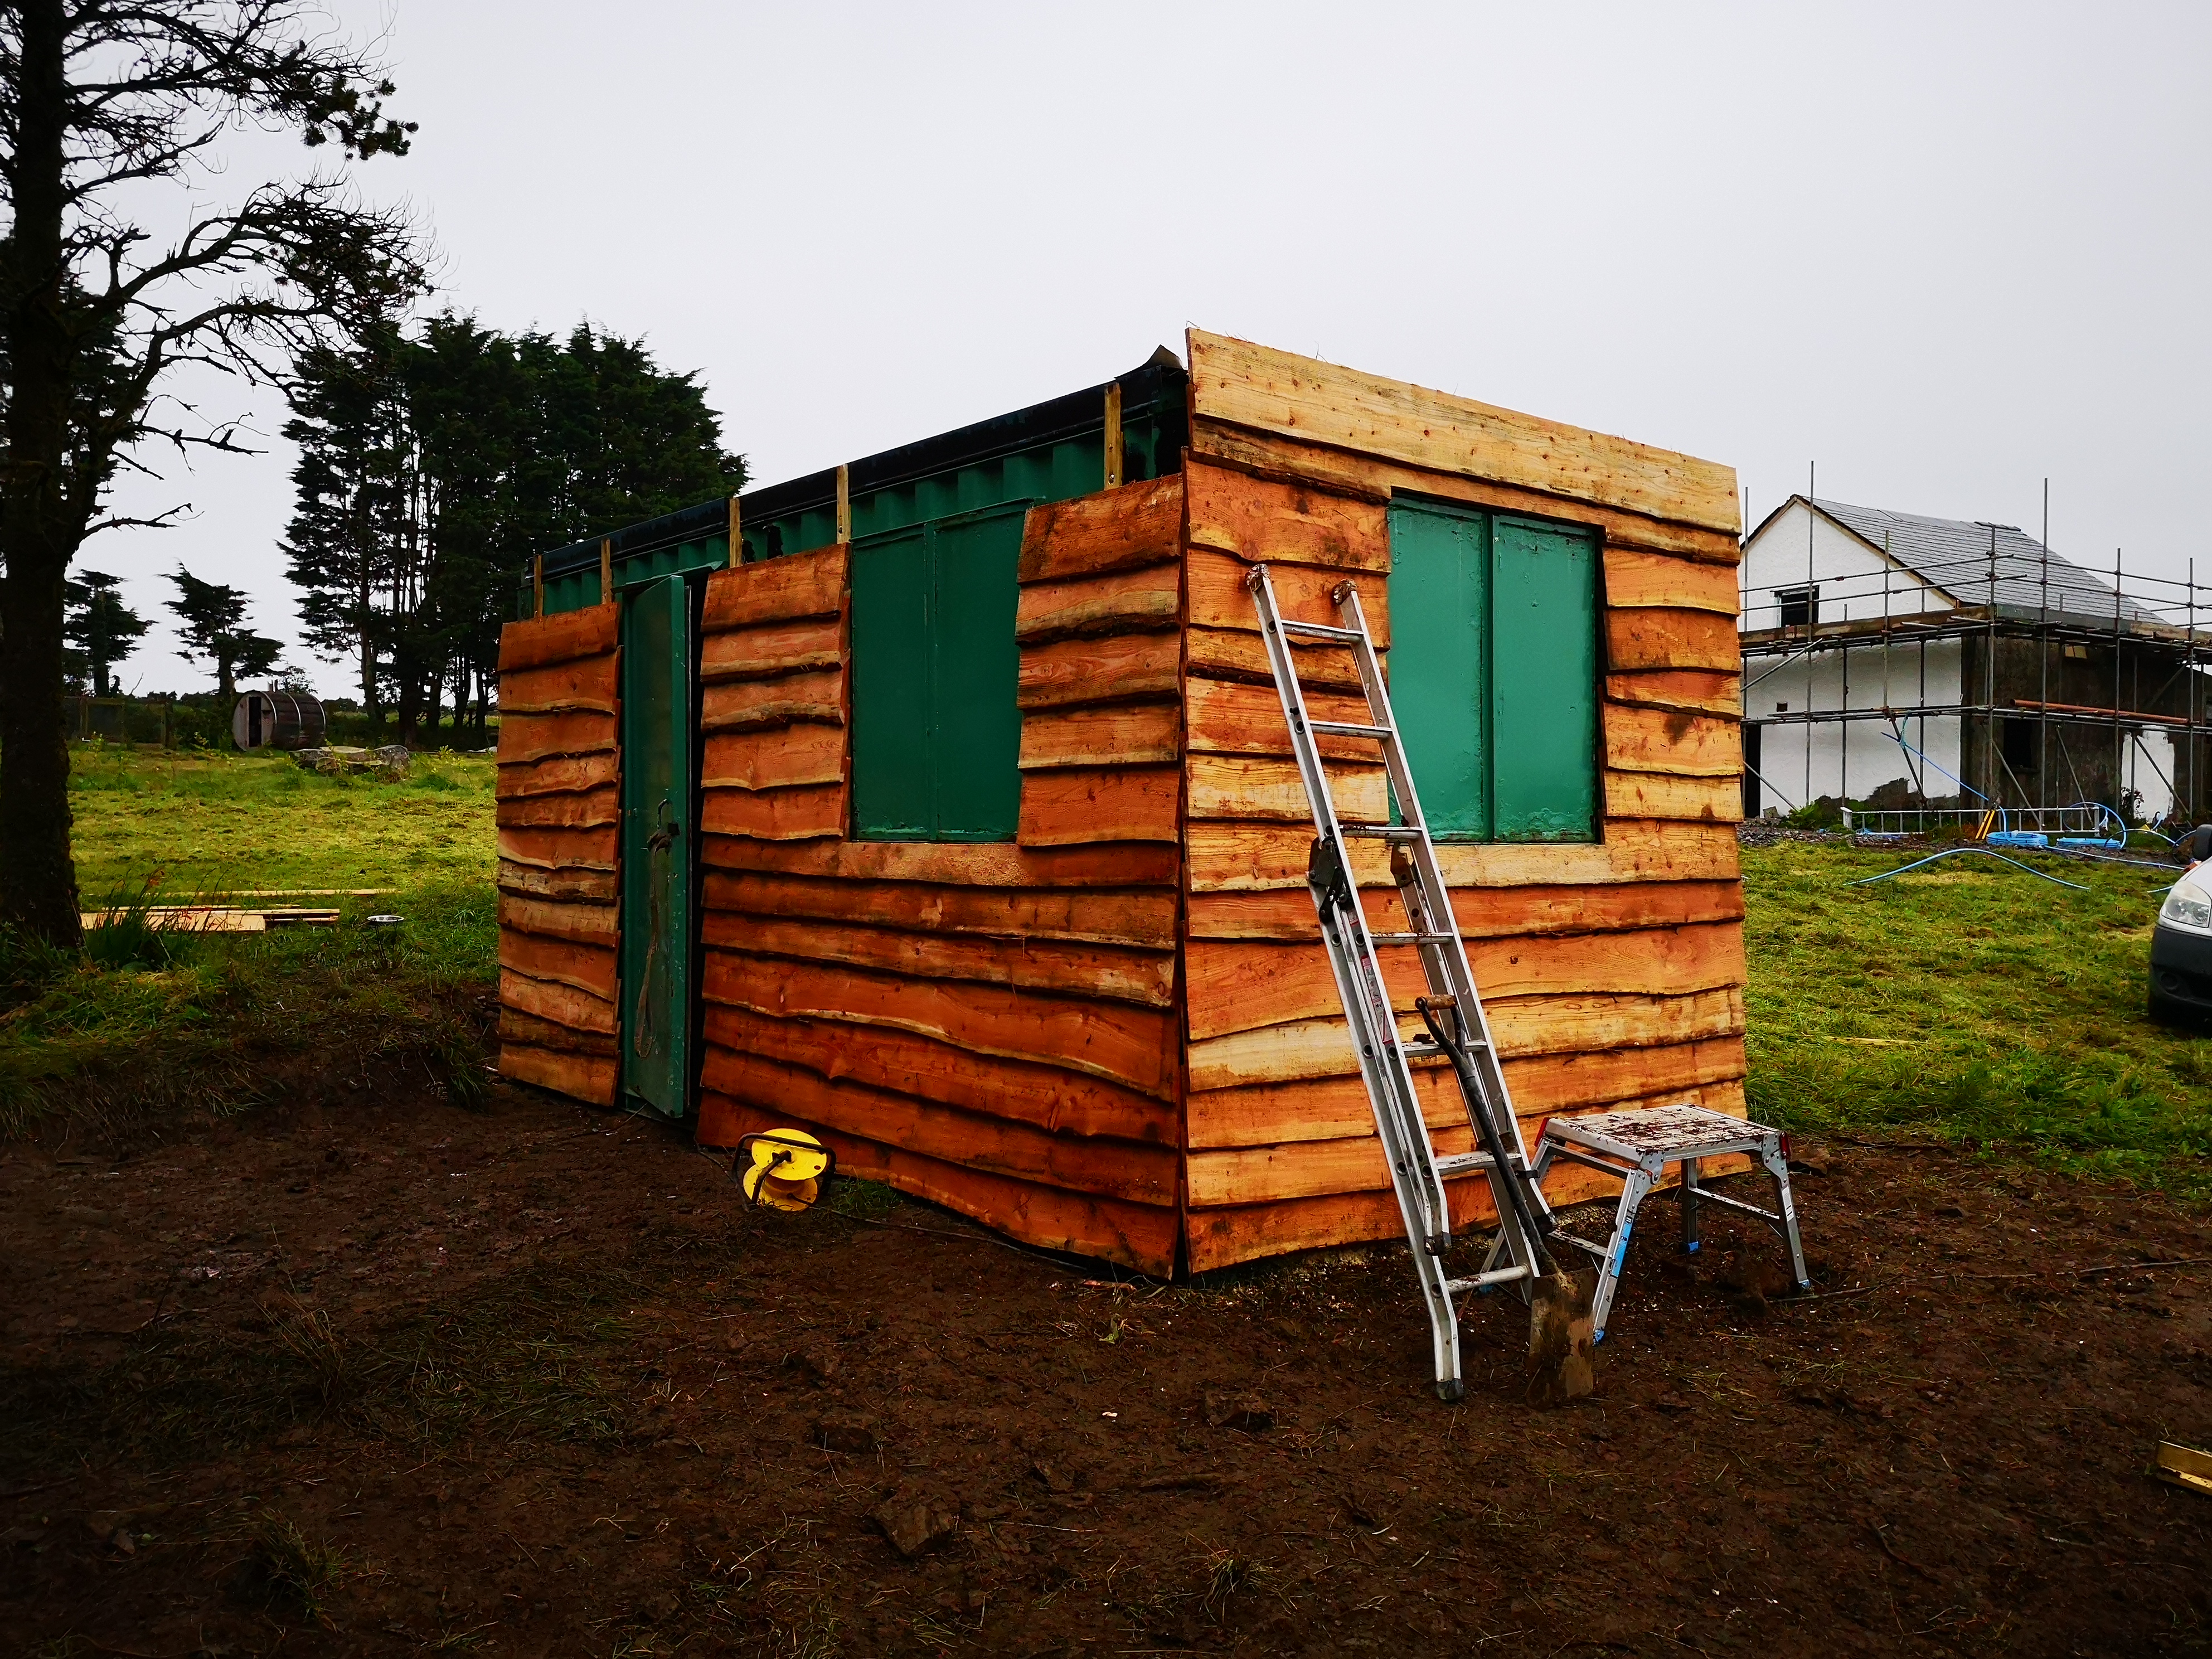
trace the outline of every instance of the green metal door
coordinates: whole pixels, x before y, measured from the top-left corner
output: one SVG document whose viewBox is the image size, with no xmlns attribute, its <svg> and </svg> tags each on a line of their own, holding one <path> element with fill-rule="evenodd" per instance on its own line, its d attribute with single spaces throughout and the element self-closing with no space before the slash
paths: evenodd
<svg viewBox="0 0 2212 1659">
<path fill-rule="evenodd" d="M 623 634 L 622 1050 L 625 1103 L 680 1119 L 688 1110 L 693 938 L 690 873 L 694 860 L 695 737 L 693 623 L 690 593 L 681 574 L 654 578 L 625 592 Z"/>
</svg>

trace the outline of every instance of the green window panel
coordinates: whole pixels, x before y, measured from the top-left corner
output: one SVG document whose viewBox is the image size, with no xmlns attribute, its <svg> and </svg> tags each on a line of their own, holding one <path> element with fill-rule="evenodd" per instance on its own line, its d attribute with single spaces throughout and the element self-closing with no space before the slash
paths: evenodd
<svg viewBox="0 0 2212 1659">
<path fill-rule="evenodd" d="M 856 835 L 869 839 L 975 842 L 1012 840 L 1018 821 L 1020 720 L 1016 701 L 1018 656 L 1015 638 L 1018 561 L 1026 502 L 1004 505 L 854 542 L 852 579 L 853 796 Z"/>
<path fill-rule="evenodd" d="M 1594 534 L 1580 528 L 1438 504 L 1399 501 L 1390 506 L 1390 694 L 1425 812 L 1439 841 L 1591 841 L 1597 831 L 1597 556 Z"/>
</svg>

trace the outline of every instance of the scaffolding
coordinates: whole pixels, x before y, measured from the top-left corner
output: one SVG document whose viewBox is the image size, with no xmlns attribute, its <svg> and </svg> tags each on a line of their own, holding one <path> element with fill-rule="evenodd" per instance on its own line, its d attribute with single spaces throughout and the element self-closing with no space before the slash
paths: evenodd
<svg viewBox="0 0 2212 1659">
<path fill-rule="evenodd" d="M 2212 586 L 2195 583 L 2193 559 L 2184 580 L 2126 571 L 2116 552 L 2109 579 L 2037 546 L 2039 559 L 1998 550 L 1996 525 L 1985 556 L 1901 562 L 1886 555 L 1879 574 L 1818 574 L 1808 547 L 1804 583 L 1741 592 L 1747 817 L 1767 791 L 1793 810 L 1814 799 L 1814 731 L 1837 729 L 1838 799 L 1850 802 L 1851 728 L 1875 721 L 1896 742 L 1914 803 L 1876 813 L 1844 806 L 1846 824 L 1895 832 L 1998 813 L 2008 830 L 2086 835 L 2142 799 L 2144 766 L 2163 784 L 2172 816 L 2203 822 L 2212 776 L 2206 672 L 2212 657 Z M 1800 667 L 1809 706 L 1753 715 L 1759 686 Z M 1802 787 L 1775 779 L 1784 757 L 1768 754 L 1767 735 L 1795 726 L 1805 728 Z M 1960 767 L 1954 775 L 1930 758 L 1930 747 L 1952 735 L 1939 723 L 1955 722 Z M 2147 742 L 2156 735 L 2170 739 L 2172 775 Z M 1853 669 L 1877 689 L 1872 699 L 1852 697 Z M 1833 707 L 1814 707 L 1825 670 Z M 1955 692 L 1942 654 L 1955 642 Z M 1938 651 L 1938 685 L 1930 695 L 1930 647 Z"/>
</svg>

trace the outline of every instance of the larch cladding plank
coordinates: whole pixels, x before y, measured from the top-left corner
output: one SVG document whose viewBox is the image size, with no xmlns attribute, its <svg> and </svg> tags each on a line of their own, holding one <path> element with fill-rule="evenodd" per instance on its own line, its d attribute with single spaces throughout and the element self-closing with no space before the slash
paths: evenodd
<svg viewBox="0 0 2212 1659">
<path fill-rule="evenodd" d="M 778 1018 L 828 1019 L 908 1030 L 978 1053 L 1066 1067 L 1171 1099 L 1176 1069 L 1178 1022 L 1172 1013 L 1113 1002 L 1055 996 L 980 983 L 912 980 L 843 965 L 799 963 L 719 948 L 705 952 L 705 999 Z"/>
<path fill-rule="evenodd" d="M 757 1054 L 836 1080 L 845 1079 L 1026 1123 L 1055 1135 L 1104 1137 L 1173 1148 L 1178 1142 L 1179 1121 L 1173 1104 L 1100 1079 L 1054 1066 L 995 1057 L 983 1063 L 969 1050 L 883 1025 L 857 1026 L 837 1020 L 775 1019 L 738 1007 L 709 1004 L 704 1013 L 706 1042 L 735 1053 Z"/>
<path fill-rule="evenodd" d="M 699 677 L 702 682 L 761 679 L 837 666 L 843 659 L 843 623 L 841 617 L 832 617 L 781 622 L 705 635 L 701 641 Z"/>
<path fill-rule="evenodd" d="M 1172 694 L 1180 688 L 1180 641 L 1175 631 L 1065 640 L 1022 650 L 1018 673 L 1017 704 L 1023 711 Z"/>
<path fill-rule="evenodd" d="M 702 686 L 701 727 L 703 732 L 739 730 L 801 721 L 842 724 L 845 719 L 843 671 L 840 668 L 802 672 L 769 679 L 713 683 Z"/>
<path fill-rule="evenodd" d="M 1184 502 L 1183 478 L 1178 471 L 1155 479 L 1130 483 L 1063 501 L 1034 507 L 1026 514 L 1017 580 L 1024 585 L 1095 574 L 1174 559 L 1182 543 Z"/>
<path fill-rule="evenodd" d="M 1192 329 L 1188 336 L 1191 416 L 1400 461 L 1425 470 L 1491 480 L 1735 535 L 1742 528 L 1735 471 L 1719 464 Z"/>
<path fill-rule="evenodd" d="M 1388 650 L 1390 640 L 1387 576 L 1379 573 L 1295 564 L 1270 567 L 1270 578 L 1282 616 L 1288 621 L 1340 625 L 1341 619 L 1332 595 L 1337 586 L 1348 580 L 1356 586 L 1370 635 L 1378 651 Z M 1231 555 L 1194 547 L 1186 556 L 1188 590 L 1188 622 L 1194 626 L 1259 633 L 1255 601 L 1245 582 L 1252 565 Z"/>
<path fill-rule="evenodd" d="M 938 883 L 988 888 L 1172 887 L 1179 879 L 1180 859 L 1176 848 L 1138 842 L 1066 848 L 1028 848 L 1008 843 L 915 843 L 858 842 L 773 844 L 714 836 L 703 847 L 702 861 L 711 868 L 763 872 L 847 880 Z"/>
<path fill-rule="evenodd" d="M 842 611 L 849 575 L 849 548 L 843 544 L 833 544 L 716 572 L 708 579 L 702 611 L 702 632 L 710 635 L 729 629 L 808 617 L 836 616 Z"/>
<path fill-rule="evenodd" d="M 710 871 L 705 874 L 703 908 L 767 917 L 858 923 L 948 933 L 975 933 L 1008 940 L 1058 940 L 1171 951 L 1176 947 L 1176 902 L 1172 892 L 1079 889 L 1024 889 L 787 875 L 764 872 Z"/>
<path fill-rule="evenodd" d="M 1709 611 L 1653 608 L 1608 610 L 1605 617 L 1607 669 L 1614 673 L 1675 668 L 1733 674 L 1741 671 L 1741 655 L 1737 629 L 1732 617 Z"/>
<path fill-rule="evenodd" d="M 1739 721 L 1681 711 L 1669 712 L 1608 704 L 1601 714 L 1606 766 L 1619 770 L 1683 777 L 1740 779 L 1742 763 Z"/>
<path fill-rule="evenodd" d="M 615 750 L 619 745 L 615 716 L 585 710 L 557 714 L 501 715 L 498 762 L 507 764 L 540 761 L 549 757 L 581 756 Z"/>
<path fill-rule="evenodd" d="M 1607 701 L 1627 705 L 1713 714 L 1735 719 L 1742 713 L 1742 684 L 1741 673 L 1688 670 L 1662 670 L 1607 675 L 1603 690 Z"/>
<path fill-rule="evenodd" d="M 617 897 L 616 877 L 612 870 L 525 865 L 501 858 L 497 864 L 495 882 L 498 891 L 551 900 L 587 901 L 614 904 Z"/>
<path fill-rule="evenodd" d="M 702 918 L 705 944 L 808 962 L 843 963 L 919 978 L 968 981 L 1035 991 L 1103 999 L 1162 1009 L 1171 1007 L 1175 963 L 1172 952 L 1073 942 L 911 932 L 892 927 L 754 915 L 710 908 Z"/>
<path fill-rule="evenodd" d="M 1181 1218 L 1174 1206 L 1150 1206 L 1074 1193 L 951 1164 L 814 1124 L 806 1126 L 836 1152 L 842 1172 L 880 1182 L 969 1216 L 988 1227 L 1041 1249 L 1066 1251 L 1113 1261 L 1143 1273 L 1163 1276 L 1173 1272 Z M 789 1123 L 790 1116 L 772 1104 L 765 1108 L 708 1091 L 702 1097 L 698 1137 L 701 1145 L 733 1145 L 741 1134 Z"/>
<path fill-rule="evenodd" d="M 1607 1048 L 1650 1047 L 1741 1035 L 1744 1026 L 1741 988 L 1731 987 L 1679 996 L 1584 995 L 1484 1000 L 1501 1056 L 1589 1052 Z M 1188 1088 L 1193 1091 L 1357 1074 L 1346 1022 L 1340 1016 L 1245 1030 L 1188 1045 Z"/>
<path fill-rule="evenodd" d="M 701 788 L 708 790 L 730 787 L 756 790 L 844 781 L 846 775 L 846 730 L 841 726 L 809 721 L 735 732 L 721 732 L 708 734 L 702 745 Z"/>
<path fill-rule="evenodd" d="M 1604 824 L 1605 841 L 1595 843 L 1441 843 L 1437 849 L 1440 866 L 1449 887 L 1572 884 L 1737 878 L 1741 870 L 1741 848 L 1735 832 L 1724 823 L 1619 820 Z M 1189 890 L 1192 893 L 1304 888 L 1312 832 L 1297 826 L 1251 822 L 1193 823 L 1186 826 Z M 1380 843 L 1361 842 L 1352 847 L 1352 869 L 1363 885 L 1391 886 L 1387 856 Z"/>
<path fill-rule="evenodd" d="M 1273 687 L 1273 675 L 1263 641 L 1258 632 L 1192 626 L 1186 633 L 1187 665 L 1190 675 L 1242 680 Z M 1362 690 L 1351 652 L 1345 647 L 1292 641 L 1302 683 L 1306 688 L 1358 695 Z"/>
<path fill-rule="evenodd" d="M 1079 766 L 1173 763 L 1180 756 L 1180 705 L 1171 702 L 1091 705 L 1032 712 L 1023 719 L 1018 765 L 1024 769 Z"/>
<path fill-rule="evenodd" d="M 569 868 L 611 872 L 617 866 L 617 827 L 611 824 L 592 829 L 562 829 L 535 827 L 498 827 L 496 833 L 496 855 L 511 863 L 550 870 Z"/>
<path fill-rule="evenodd" d="M 497 1032 L 503 1042 L 510 1041 L 525 1047 L 554 1049 L 611 1058 L 619 1054 L 617 1041 L 613 1033 L 576 1030 L 512 1006 L 501 1007 Z"/>
<path fill-rule="evenodd" d="M 1279 694 L 1273 686 L 1193 677 L 1185 689 L 1188 747 L 1194 751 L 1288 757 L 1292 754 L 1288 724 Z M 1309 693 L 1306 701 L 1309 715 L 1315 720 L 1366 724 L 1371 717 L 1364 697 L 1329 693 Z M 1373 763 L 1379 761 L 1380 747 L 1373 739 L 1326 735 L 1317 739 L 1317 747 L 1325 759 Z"/>
<path fill-rule="evenodd" d="M 1630 1049 L 1508 1059 L 1503 1066 L 1517 1117 L 1531 1121 L 1565 1112 L 1583 1111 L 1742 1079 L 1747 1070 L 1741 1037 L 1723 1037 Z M 1188 1145 L 1194 1148 L 1249 1147 L 1370 1133 L 1374 1117 L 1364 1088 L 1355 1074 L 1193 1091 L 1188 1100 Z M 1417 1062 L 1413 1070 L 1425 1121 L 1434 1127 L 1467 1127 L 1466 1110 L 1448 1066 Z"/>
<path fill-rule="evenodd" d="M 587 793 L 562 793 L 514 797 L 495 801 L 495 823 L 500 828 L 530 827 L 587 830 L 617 823 L 621 814 L 617 787 L 611 782 Z"/>
<path fill-rule="evenodd" d="M 499 967 L 538 981 L 571 987 L 611 1003 L 617 997 L 617 963 L 611 939 L 583 942 L 502 927 L 499 934 L 497 951 Z"/>
<path fill-rule="evenodd" d="M 504 1077 L 599 1106 L 611 1106 L 614 1101 L 618 1061 L 614 1058 L 502 1041 L 499 1054 L 498 1070 Z"/>
<path fill-rule="evenodd" d="M 1605 604 L 1609 607 L 1639 608 L 1664 607 L 1716 612 L 1734 620 L 1738 617 L 1740 596 L 1735 572 L 1726 566 L 1630 547 L 1607 545 L 1603 555 Z"/>
<path fill-rule="evenodd" d="M 1472 506 L 1590 525 L 1602 531 L 1607 544 L 1634 547 L 1733 567 L 1740 562 L 1741 549 L 1736 534 L 1667 520 L 1488 480 L 1421 468 L 1380 457 L 1358 454 L 1203 417 L 1193 422 L 1189 454 L 1262 475 L 1386 503 L 1395 491 L 1430 495 Z"/>
<path fill-rule="evenodd" d="M 1153 1205 L 1173 1205 L 1178 1196 L 1179 1157 L 1173 1147 L 1052 1134 L 1016 1120 L 963 1110 L 947 1104 L 847 1079 L 831 1080 L 758 1054 L 709 1046 L 702 1062 L 701 1088 L 842 1132 L 963 1167 L 986 1170 L 1062 1189 Z"/>
<path fill-rule="evenodd" d="M 1621 933 L 1516 936 L 1467 940 L 1468 963 L 1486 1006 L 1494 998 L 1603 993 L 1663 996 L 1741 986 L 1746 978 L 1741 924 L 1729 921 Z M 1340 1013 L 1342 1006 L 1326 954 L 1318 942 L 1193 940 L 1186 947 L 1188 1028 L 1194 1041 Z M 1414 946 L 1381 946 L 1376 952 L 1396 1010 L 1409 1014 L 1425 988 Z"/>
<path fill-rule="evenodd" d="M 1191 1152 L 1188 1162 L 1188 1202 L 1195 1207 L 1267 1202 L 1361 1191 L 1387 1191 L 1390 1183 L 1379 1139 L 1372 1133 L 1370 1118 L 1369 1130 L 1337 1139 L 1286 1141 L 1278 1144 Z M 1666 1091 L 1663 1097 L 1638 1097 L 1611 1103 L 1610 1109 L 1631 1109 L 1649 1104 L 1694 1104 L 1740 1117 L 1745 1115 L 1741 1083 L 1728 1081 Z M 1462 1111 L 1456 1121 L 1431 1133 L 1436 1152 L 1443 1156 L 1475 1150 L 1473 1132 Z"/>
<path fill-rule="evenodd" d="M 612 948 L 619 935 L 617 910 L 613 904 L 566 902 L 531 896 L 501 892 L 498 900 L 498 923 L 501 928 L 582 944 L 596 944 Z"/>
<path fill-rule="evenodd" d="M 498 665 L 501 675 L 614 653 L 619 641 L 619 606 L 602 605 L 547 617 L 527 619 L 505 624 L 501 630 Z"/>
<path fill-rule="evenodd" d="M 503 967 L 499 975 L 501 1005 L 573 1030 L 612 1036 L 616 1029 L 615 1003 L 562 982 L 540 980 Z"/>
<path fill-rule="evenodd" d="M 1121 767 L 1026 770 L 1022 775 L 1018 841 L 1024 846 L 1067 846 L 1112 842 L 1179 842 L 1181 775 L 1177 767 Z"/>
<path fill-rule="evenodd" d="M 1285 820 L 1311 825 L 1313 811 L 1295 762 L 1236 755 L 1193 752 L 1186 762 L 1189 817 L 1194 819 Z M 1342 821 L 1381 823 L 1388 820 L 1389 805 L 1387 773 L 1382 764 L 1326 763 L 1336 811 Z"/>
<path fill-rule="evenodd" d="M 787 841 L 842 836 L 847 829 L 846 789 L 840 784 L 769 789 L 717 788 L 703 792 L 701 799 L 701 829 L 703 834 L 770 841 Z"/>
<path fill-rule="evenodd" d="M 1745 914 L 1740 882 L 1706 880 L 1455 889 L 1450 894 L 1456 923 L 1466 939 L 1606 932 L 1741 919 Z M 1310 893 L 1301 888 L 1249 892 L 1194 894 L 1188 901 L 1188 932 L 1192 939 L 1317 940 L 1318 925 Z M 1405 931 L 1407 922 L 1394 891 L 1366 890 L 1362 896 L 1371 931 Z"/>
<path fill-rule="evenodd" d="M 1024 644 L 1043 643 L 1055 639 L 1157 629 L 1173 625 L 1179 617 L 1181 571 L 1175 562 L 1023 586 L 1018 594 L 1016 635 Z"/>
<path fill-rule="evenodd" d="M 496 769 L 495 792 L 496 800 L 508 800 L 551 793 L 585 793 L 619 781 L 619 754 L 609 750 L 581 756 L 556 756 L 533 762 L 500 763 Z"/>
<path fill-rule="evenodd" d="M 1742 792 L 1736 775 L 1717 777 L 1671 776 L 1607 769 L 1603 775 L 1605 810 L 1608 815 L 1645 819 L 1693 820 L 1729 825 L 1742 818 Z"/>
<path fill-rule="evenodd" d="M 612 651 L 600 656 L 501 673 L 498 689 L 498 704 L 502 720 L 517 714 L 586 712 L 612 714 L 617 707 L 617 659 Z"/>
<path fill-rule="evenodd" d="M 1186 467 L 1189 544 L 1227 553 L 1247 562 L 1280 562 L 1387 574 L 1391 566 L 1386 506 L 1379 501 L 1254 475 L 1241 470 L 1192 461 Z"/>
</svg>

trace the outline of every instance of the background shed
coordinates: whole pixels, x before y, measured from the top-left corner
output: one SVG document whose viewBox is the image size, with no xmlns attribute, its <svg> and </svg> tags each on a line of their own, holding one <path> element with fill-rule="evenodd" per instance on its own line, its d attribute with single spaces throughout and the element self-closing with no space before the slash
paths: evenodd
<svg viewBox="0 0 2212 1659">
<path fill-rule="evenodd" d="M 970 1213 L 1017 1237 L 1158 1273 L 1397 1233 L 1398 1223 L 1303 881 L 1310 829 L 1243 575 L 1268 560 L 1289 616 L 1331 621 L 1334 584 L 1355 580 L 1381 645 L 1474 963 L 1525 1116 L 1664 1098 L 1743 1109 L 1735 489 L 1727 468 L 1195 331 L 1187 371 L 1164 353 L 1122 381 L 548 558 L 545 603 L 622 600 L 508 628 L 501 744 L 502 973 L 510 1073 L 590 1099 L 691 1115 L 705 1145 L 784 1121 L 819 1130 L 848 1168 Z M 1389 811 L 1379 766 L 1349 740 L 1338 760 L 1343 801 L 1365 817 Z M 617 678 L 622 694 L 621 834 L 607 817 L 613 711 L 591 700 Z M 1467 1135 L 1449 1079 L 1435 1069 L 1442 1146 Z M 1380 857 L 1363 872 L 1379 915 L 1397 908 Z M 1310 650 L 1317 672 L 1350 689 L 1349 662 Z M 552 664 L 574 664 L 575 692 L 543 690 Z M 1392 965 L 1410 1003 L 1419 974 L 1410 951 Z M 544 791 L 565 764 L 576 781 L 557 809 Z"/>
</svg>

